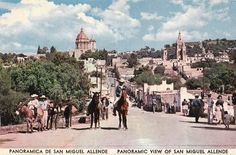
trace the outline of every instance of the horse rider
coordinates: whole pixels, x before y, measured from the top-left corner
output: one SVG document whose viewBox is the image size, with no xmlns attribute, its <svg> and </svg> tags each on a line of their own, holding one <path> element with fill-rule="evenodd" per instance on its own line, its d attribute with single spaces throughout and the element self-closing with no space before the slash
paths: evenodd
<svg viewBox="0 0 236 155">
<path fill-rule="evenodd" d="M 118 79 L 118 83 L 119 83 L 116 88 L 115 91 L 116 96 L 116 100 L 114 102 L 113 115 L 116 116 L 117 107 L 117 103 L 119 100 L 121 96 L 122 91 L 122 87 L 125 81 L 125 80 L 121 78 L 122 79 Z"/>
<path fill-rule="evenodd" d="M 37 108 L 39 105 L 38 99 L 38 95 L 36 94 L 32 94 L 31 97 L 33 100 L 31 100 L 28 104 L 29 109 L 31 109 L 33 113 L 34 118 L 36 118 L 37 114 Z"/>
</svg>

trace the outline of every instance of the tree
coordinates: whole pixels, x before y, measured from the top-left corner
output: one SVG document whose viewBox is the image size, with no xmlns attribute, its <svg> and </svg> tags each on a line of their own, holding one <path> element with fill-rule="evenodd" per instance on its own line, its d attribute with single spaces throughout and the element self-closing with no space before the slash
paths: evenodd
<svg viewBox="0 0 236 155">
<path fill-rule="evenodd" d="M 9 74 L 2 66 L 2 64 L 0 61 L 0 117 L 2 125 L 15 124 L 22 120 L 18 117 L 16 116 L 15 112 L 17 105 L 26 95 L 27 94 L 25 94 L 11 90 L 11 82 Z"/>
<path fill-rule="evenodd" d="M 186 85 L 188 89 L 196 89 L 201 87 L 202 86 L 201 81 L 195 78 L 190 78 L 192 79 L 187 80 L 185 85 Z"/>
<path fill-rule="evenodd" d="M 161 82 L 161 77 L 158 75 L 153 75 L 151 71 L 145 71 L 143 72 L 134 78 L 134 81 L 139 85 L 144 85 L 142 84 L 147 83 L 151 85 L 156 84 L 160 84 Z"/>
<path fill-rule="evenodd" d="M 11 70 L 12 87 L 16 90 L 19 91 L 29 92 L 31 94 L 35 93 L 41 95 L 46 95 L 53 99 L 64 99 L 68 96 L 74 96 L 75 98 L 79 98 L 84 94 L 88 94 L 89 86 L 89 81 L 86 74 L 75 64 L 72 62 L 68 62 L 60 60 L 56 61 L 56 63 L 47 60 L 39 61 L 29 61 Z M 61 61 L 63 63 L 57 63 Z"/>
<path fill-rule="evenodd" d="M 128 59 L 127 58 L 128 67 L 130 68 L 135 67 L 138 63 L 137 55 L 133 53 L 132 53 Z"/>
<path fill-rule="evenodd" d="M 154 74 L 158 74 L 163 76 L 165 71 L 165 67 L 162 65 L 157 65 L 155 69 L 154 70 Z"/>
<path fill-rule="evenodd" d="M 53 45 L 50 49 L 50 53 L 56 53 L 57 51 L 55 47 Z"/>
</svg>

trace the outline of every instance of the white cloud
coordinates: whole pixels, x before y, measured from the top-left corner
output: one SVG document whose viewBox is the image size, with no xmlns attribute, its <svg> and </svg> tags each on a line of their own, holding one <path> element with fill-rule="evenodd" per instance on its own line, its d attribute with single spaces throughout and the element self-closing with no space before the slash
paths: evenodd
<svg viewBox="0 0 236 155">
<path fill-rule="evenodd" d="M 207 11 L 206 10 L 204 6 L 200 6 L 196 7 L 188 7 L 187 11 L 181 12 L 176 13 L 176 15 L 168 20 L 167 22 L 163 23 L 163 29 L 167 29 L 165 30 L 172 29 L 185 29 L 190 27 L 193 28 L 199 28 L 205 26 L 207 23 L 207 21 L 210 17 L 210 13 Z"/>
<path fill-rule="evenodd" d="M 126 14 L 130 14 L 129 13 L 130 6 L 128 4 L 128 0 L 117 0 L 113 1 L 113 3 L 107 8 L 110 10 L 122 12 Z"/>
<path fill-rule="evenodd" d="M 93 8 L 87 4 L 78 4 L 74 5 L 58 4 L 44 0 L 23 0 L 11 8 L 10 12 L 2 14 L 0 17 L 0 50 L 5 52 L 10 51 L 18 51 L 23 50 L 32 51 L 36 51 L 38 45 L 44 46 L 49 46 L 53 45 L 60 50 L 68 50 L 74 47 L 74 41 L 82 26 L 89 37 L 93 36 L 101 42 L 105 42 L 107 43 L 131 37 L 135 35 L 136 29 L 140 24 L 138 20 L 129 16 L 129 7 L 126 1 L 115 1 L 105 10 Z M 88 14 L 97 10 L 98 19 L 88 15 Z"/>
<path fill-rule="evenodd" d="M 180 5 L 184 5 L 184 1 L 182 0 L 171 0 L 170 2 L 174 4 Z"/>
<path fill-rule="evenodd" d="M 142 1 L 144 0 L 130 0 L 135 3 Z"/>
<path fill-rule="evenodd" d="M 175 41 L 177 38 L 179 31 L 161 31 L 157 33 L 152 34 L 154 33 L 146 34 L 143 38 L 143 40 L 146 41 Z M 208 38 L 208 33 L 204 32 L 203 33 L 198 31 L 181 31 L 181 33 L 184 39 L 184 41 L 195 41 L 200 40 L 207 38 Z"/>
<path fill-rule="evenodd" d="M 163 16 L 160 16 L 156 13 L 142 12 L 139 14 L 141 15 L 141 19 L 146 20 L 159 20 L 163 19 Z"/>
<path fill-rule="evenodd" d="M 129 9 L 130 7 L 128 3 L 128 0 L 116 0 L 118 1 L 113 1 L 113 3 L 106 9 L 104 11 L 100 9 L 96 8 L 93 11 L 94 14 L 95 12 L 97 16 L 100 17 L 103 22 L 104 23 L 110 28 L 115 36 L 115 37 L 114 41 L 123 40 L 126 38 L 130 38 L 135 36 L 138 30 L 137 28 L 141 25 L 140 24 L 139 20 L 136 19 L 131 17 L 129 14 Z"/>
<path fill-rule="evenodd" d="M 181 31 L 186 41 L 192 41 L 205 39 L 209 37 L 208 33 L 204 32 L 204 29 L 207 25 L 215 20 L 218 21 L 224 21 L 229 19 L 228 12 L 229 12 L 229 8 L 228 7 L 224 7 L 220 9 L 217 9 L 210 6 L 207 6 L 207 3 L 199 3 L 195 0 L 193 4 L 188 6 L 186 5 L 182 9 L 182 11 L 176 13 L 166 21 L 161 24 L 163 25 L 159 28 L 157 33 L 150 33 L 150 31 L 145 35 L 143 36 L 143 40 L 148 41 L 175 41 L 177 37 L 179 31 Z M 183 1 L 171 1 L 176 4 L 183 5 Z"/>
<path fill-rule="evenodd" d="M 228 1 L 230 0 L 209 0 L 209 4 L 212 5 L 219 5 L 225 3 L 225 4 L 230 2 Z"/>
</svg>

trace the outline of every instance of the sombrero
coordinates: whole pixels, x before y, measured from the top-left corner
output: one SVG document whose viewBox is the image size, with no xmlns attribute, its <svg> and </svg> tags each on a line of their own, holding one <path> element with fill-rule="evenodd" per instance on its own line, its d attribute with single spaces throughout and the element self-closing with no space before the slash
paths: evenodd
<svg viewBox="0 0 236 155">
<path fill-rule="evenodd" d="M 31 96 L 32 98 L 37 97 L 39 96 L 36 94 L 32 94 Z"/>
<path fill-rule="evenodd" d="M 126 81 L 122 78 L 117 80 L 119 81 L 118 82 L 124 83 Z"/>
<path fill-rule="evenodd" d="M 47 96 L 43 95 L 39 98 L 47 98 L 45 97 Z"/>
</svg>

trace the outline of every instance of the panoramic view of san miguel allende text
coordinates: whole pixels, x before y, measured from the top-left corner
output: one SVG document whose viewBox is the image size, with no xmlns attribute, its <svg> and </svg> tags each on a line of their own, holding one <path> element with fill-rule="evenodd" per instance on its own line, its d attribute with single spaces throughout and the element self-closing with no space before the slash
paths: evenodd
<svg viewBox="0 0 236 155">
<path fill-rule="evenodd" d="M 0 0 L 0 155 L 120 155 L 185 155 L 236 155 L 236 0 Z"/>
</svg>

